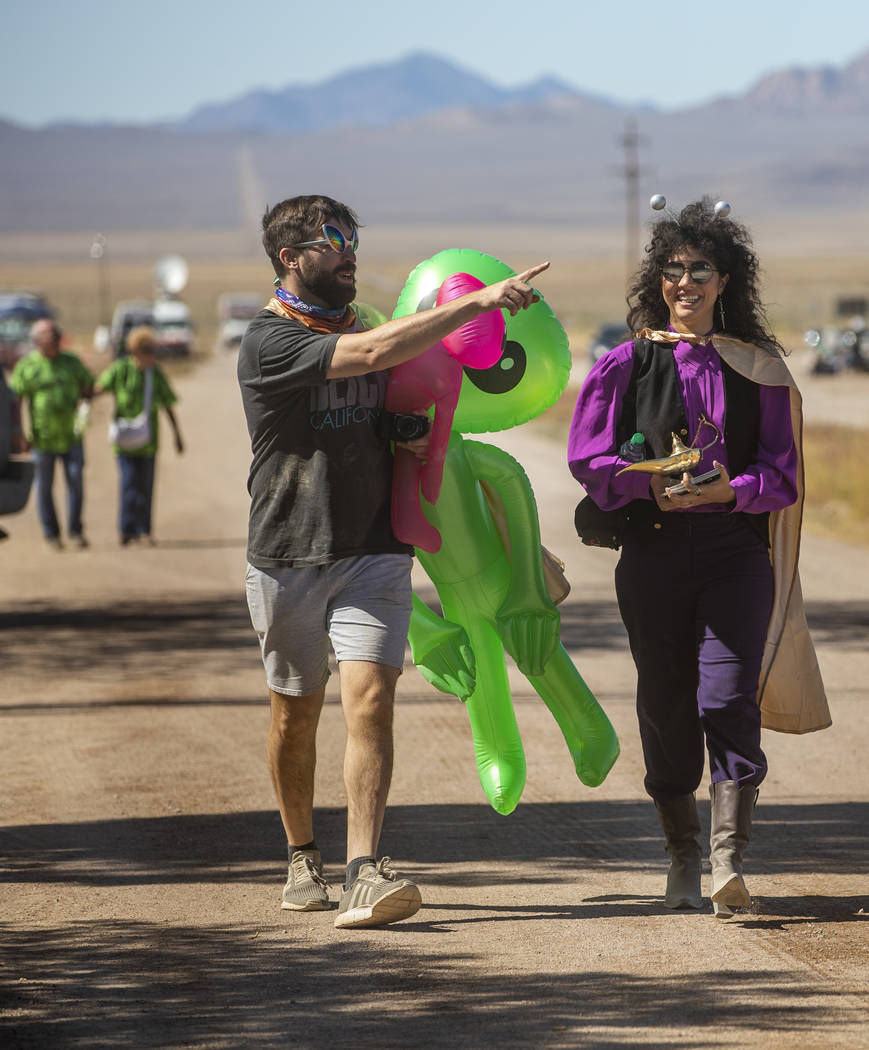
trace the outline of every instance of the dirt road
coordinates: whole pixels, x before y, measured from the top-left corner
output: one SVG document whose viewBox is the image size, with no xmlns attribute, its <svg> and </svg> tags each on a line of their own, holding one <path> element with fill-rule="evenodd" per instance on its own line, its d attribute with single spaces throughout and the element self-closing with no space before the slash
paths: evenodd
<svg viewBox="0 0 869 1050">
<path fill-rule="evenodd" d="M 564 643 L 618 730 L 623 753 L 606 782 L 594 791 L 579 784 L 555 722 L 525 680 L 513 673 L 515 705 L 527 752 L 528 780 L 522 803 L 509 818 L 493 813 L 479 788 L 465 712 L 458 702 L 434 692 L 408 663 L 397 712 L 397 761 L 382 849 L 423 887 L 424 908 L 411 920 L 383 930 L 338 932 L 327 913 L 292 915 L 279 910 L 286 854 L 264 762 L 267 715 L 261 666 L 242 594 L 248 450 L 230 356 L 207 361 L 178 383 L 188 454 L 179 459 L 167 446 L 158 460 L 155 549 L 119 549 L 116 539 L 116 472 L 103 436 L 108 404 L 99 404 L 87 443 L 87 551 L 47 552 L 38 535 L 34 507 L 4 523 L 13 536 L 0 547 L 0 716 L 3 732 L 0 800 L 2 957 L 0 1043 L 7 1048 L 326 1048 L 700 1047 L 853 1048 L 869 1046 L 869 780 L 865 768 L 869 745 L 869 552 L 806 537 L 803 558 L 803 589 L 835 720 L 832 729 L 800 738 L 766 734 L 771 771 L 763 789 L 747 869 L 756 904 L 732 922 L 667 912 L 660 903 L 667 861 L 643 782 L 632 700 L 634 678 L 611 588 L 615 553 L 581 548 L 571 530 L 576 493 L 563 466 L 563 449 L 525 427 L 497 438 L 529 471 L 538 498 L 544 542 L 564 557 L 574 589 L 562 607 Z M 317 833 L 334 884 L 340 880 L 343 851 L 342 721 L 336 691 L 331 687 L 320 733 Z"/>
</svg>

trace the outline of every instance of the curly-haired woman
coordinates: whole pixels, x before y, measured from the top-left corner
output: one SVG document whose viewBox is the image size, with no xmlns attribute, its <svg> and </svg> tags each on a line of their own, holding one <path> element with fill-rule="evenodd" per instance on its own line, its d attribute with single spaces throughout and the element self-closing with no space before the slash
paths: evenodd
<svg viewBox="0 0 869 1050">
<path fill-rule="evenodd" d="M 700 828 L 695 797 L 704 769 L 704 743 L 709 755 L 711 787 L 711 895 L 716 915 L 728 916 L 751 901 L 741 873 L 758 789 L 767 772 L 760 727 L 802 733 L 829 725 L 829 713 L 803 611 L 797 567 L 803 492 L 800 397 L 767 323 L 758 292 L 758 264 L 748 231 L 705 198 L 654 224 L 649 244 L 628 296 L 628 328 L 639 335 L 604 355 L 589 374 L 579 395 L 570 431 L 568 461 L 572 473 L 601 511 L 622 510 L 624 543 L 615 572 L 616 593 L 638 674 L 637 711 L 646 772 L 644 786 L 656 805 L 671 859 L 664 904 L 671 908 L 702 908 Z M 619 474 L 628 464 L 619 452 L 635 431 L 643 434 L 649 460 L 669 457 L 674 439 L 705 449 L 693 472 L 680 479 L 637 469 Z M 714 470 L 718 476 L 701 485 L 693 479 Z"/>
</svg>

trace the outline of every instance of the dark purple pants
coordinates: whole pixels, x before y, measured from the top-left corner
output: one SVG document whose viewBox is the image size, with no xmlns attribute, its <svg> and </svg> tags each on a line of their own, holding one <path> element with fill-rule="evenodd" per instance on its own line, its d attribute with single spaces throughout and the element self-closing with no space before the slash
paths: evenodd
<svg viewBox="0 0 869 1050">
<path fill-rule="evenodd" d="M 742 515 L 669 512 L 659 527 L 648 524 L 629 529 L 615 573 L 616 592 L 638 674 L 637 711 L 646 769 L 645 786 L 650 797 L 663 803 L 695 791 L 703 778 L 704 741 L 709 754 L 712 783 L 731 779 L 741 784 L 761 784 L 768 767 L 760 746 L 761 716 L 755 698 L 773 596 L 773 580 L 768 550 Z"/>
</svg>

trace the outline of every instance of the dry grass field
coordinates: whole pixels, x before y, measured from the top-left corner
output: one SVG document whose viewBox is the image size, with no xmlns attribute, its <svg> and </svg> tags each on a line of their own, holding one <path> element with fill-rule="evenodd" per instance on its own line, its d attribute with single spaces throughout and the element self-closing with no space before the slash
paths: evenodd
<svg viewBox="0 0 869 1050">
<path fill-rule="evenodd" d="M 814 424 L 807 427 L 805 437 L 806 489 L 810 495 L 806 507 L 806 527 L 817 533 L 828 535 L 862 546 L 869 546 L 869 533 L 865 524 L 869 518 L 869 467 L 866 454 L 866 429 L 830 424 Z"/>
<path fill-rule="evenodd" d="M 539 287 L 565 327 L 580 375 L 585 369 L 588 337 L 603 322 L 623 318 L 626 269 L 623 231 L 586 233 L 551 227 L 441 226 L 363 228 L 359 258 L 358 297 L 390 315 L 407 275 L 420 260 L 448 247 L 473 247 L 504 259 L 517 269 L 550 258 L 553 267 L 539 279 Z M 215 353 L 218 296 L 227 291 L 255 291 L 266 300 L 271 292 L 271 269 L 254 234 L 231 231 L 201 232 L 179 231 L 115 234 L 108 237 L 106 264 L 108 313 L 119 299 L 151 297 L 153 264 L 163 253 L 178 252 L 188 259 L 191 275 L 183 296 L 191 308 L 197 328 L 197 356 Z M 837 251 L 836 234 L 817 225 L 799 241 L 799 229 L 771 230 L 754 236 L 764 268 L 764 295 L 772 326 L 788 350 L 801 351 L 803 330 L 834 319 L 834 303 L 839 296 L 869 296 L 869 252 Z M 92 234 L 0 234 L 0 288 L 41 290 L 57 309 L 69 343 L 97 370 L 105 361 L 92 351 L 93 331 L 101 319 L 98 265 L 89 256 Z M 807 526 L 865 544 L 869 480 L 860 442 L 845 418 L 841 428 L 811 425 L 807 428 L 806 455 L 809 492 L 825 492 L 823 500 L 809 502 Z M 572 409 L 575 392 L 570 389 L 541 423 L 561 439 Z M 832 385 L 849 383 L 843 374 L 826 381 Z"/>
</svg>

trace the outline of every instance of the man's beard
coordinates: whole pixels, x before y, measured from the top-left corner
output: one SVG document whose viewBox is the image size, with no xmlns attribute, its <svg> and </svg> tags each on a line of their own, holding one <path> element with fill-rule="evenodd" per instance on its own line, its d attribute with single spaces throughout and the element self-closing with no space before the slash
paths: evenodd
<svg viewBox="0 0 869 1050">
<path fill-rule="evenodd" d="M 342 309 L 352 302 L 356 294 L 355 278 L 349 285 L 337 280 L 337 273 L 346 268 L 340 266 L 338 271 L 324 271 L 314 266 L 307 272 L 300 266 L 299 275 L 304 289 L 323 302 L 331 309 Z"/>
</svg>

